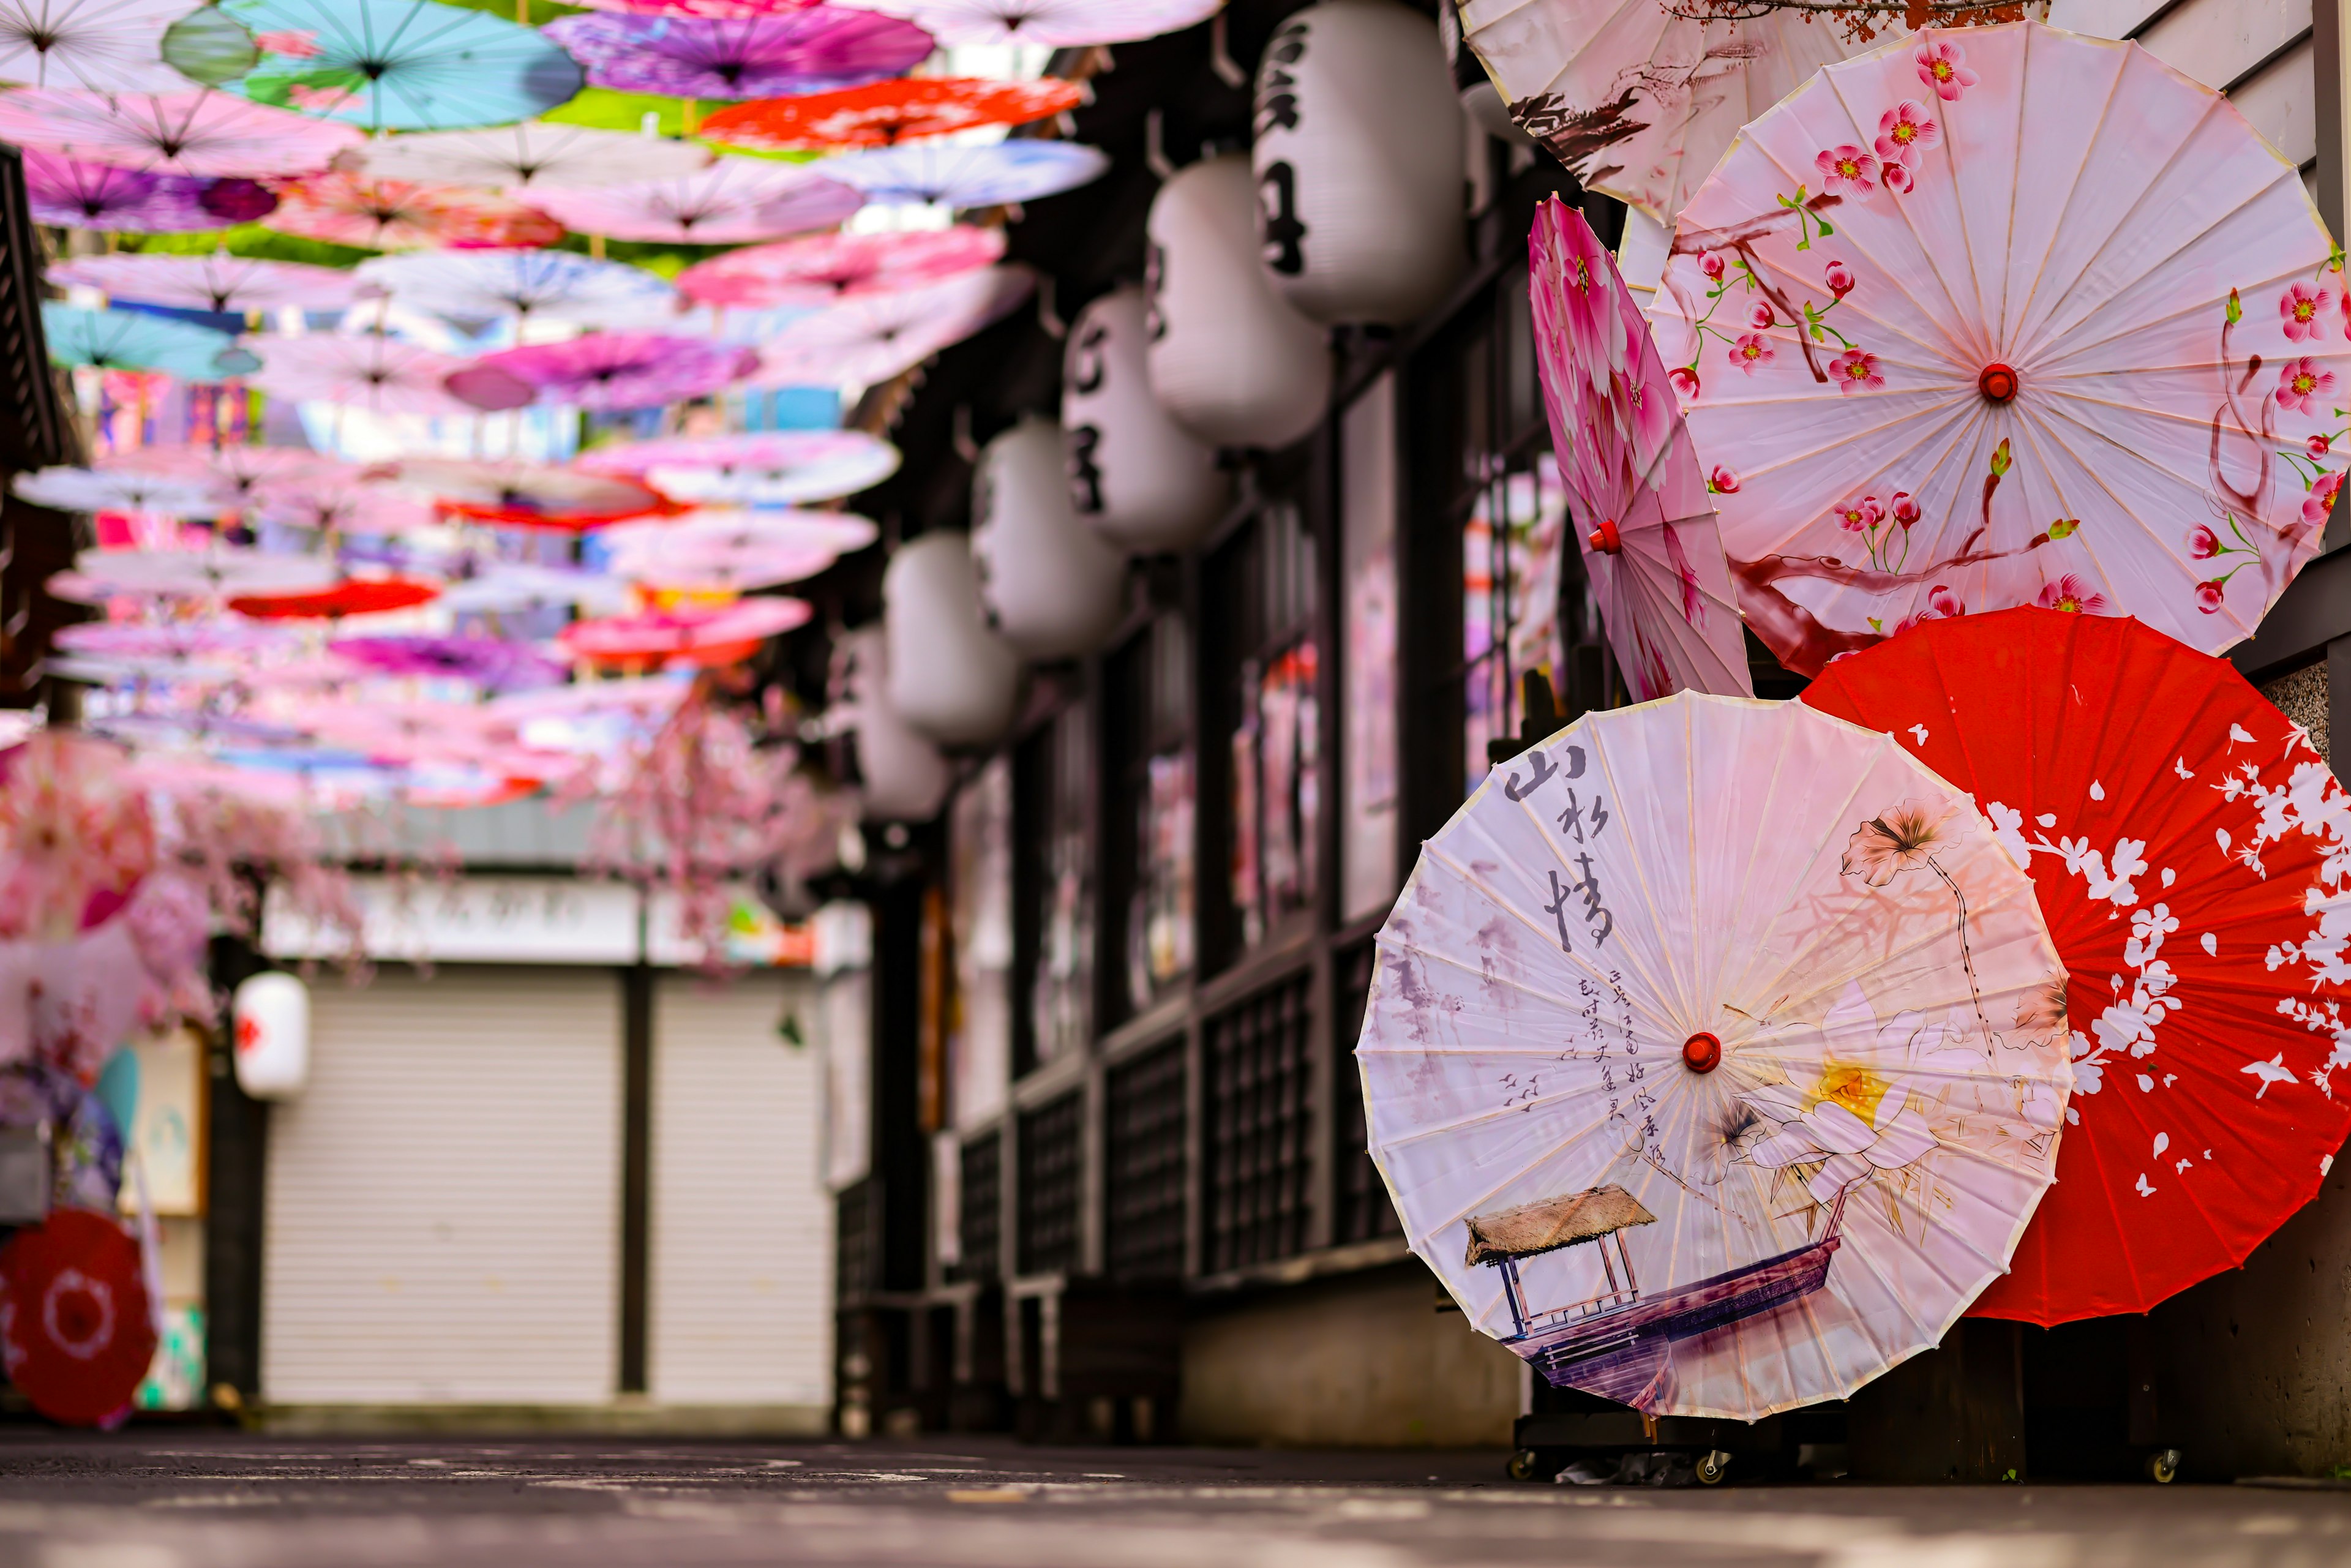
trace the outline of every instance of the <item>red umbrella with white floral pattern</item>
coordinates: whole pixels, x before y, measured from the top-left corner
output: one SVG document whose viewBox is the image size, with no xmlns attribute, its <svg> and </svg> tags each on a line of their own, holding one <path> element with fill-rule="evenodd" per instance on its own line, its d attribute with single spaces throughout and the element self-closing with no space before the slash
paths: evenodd
<svg viewBox="0 0 2351 1568">
<path fill-rule="evenodd" d="M 1716 486 L 1722 539 L 1746 622 L 1788 667 L 1807 674 L 1925 618 L 2030 603 L 2136 617 L 2193 647 L 2214 653 L 2244 639 L 2317 547 L 2340 477 L 2351 360 L 2343 264 L 2292 162 L 2268 145 L 2228 101 L 2138 47 L 2022 23 L 1953 33 L 1929 29 L 1826 68 L 1753 122 L 1682 213 L 1652 314 L 1702 462 L 1729 478 Z"/>
</svg>

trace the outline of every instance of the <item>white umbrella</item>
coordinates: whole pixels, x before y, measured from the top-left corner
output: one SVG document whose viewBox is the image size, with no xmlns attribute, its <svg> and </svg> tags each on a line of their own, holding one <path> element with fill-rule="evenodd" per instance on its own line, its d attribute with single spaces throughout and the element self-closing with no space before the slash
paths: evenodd
<svg viewBox="0 0 2351 1568">
<path fill-rule="evenodd" d="M 709 164 L 713 155 L 699 144 L 629 132 L 538 120 L 485 130 L 415 133 L 372 141 L 351 155 L 350 161 L 373 178 L 538 193 L 690 176 Z"/>
<path fill-rule="evenodd" d="M 186 0 L 0 0 L 0 80 L 36 87 L 78 88 L 102 93 L 181 92 L 190 86 L 188 79 L 164 62 L 161 52 L 165 30 L 190 9 Z"/>
<path fill-rule="evenodd" d="M 870 434 L 855 430 L 738 433 L 710 437 L 673 437 L 601 447 L 581 456 L 576 465 L 587 470 L 640 476 L 674 499 L 707 504 L 784 506 L 857 494 L 889 477 L 901 465 L 896 447 Z"/>
<path fill-rule="evenodd" d="M 677 312 L 677 294 L 667 282 L 642 267 L 551 250 L 494 249 L 423 252 L 371 258 L 356 268 L 359 277 L 402 302 L 443 317 L 462 319 L 494 319 L 512 314 L 597 326 L 658 324 Z"/>
<path fill-rule="evenodd" d="M 126 470 L 54 466 L 15 476 L 10 486 L 22 500 L 71 513 L 132 512 L 181 517 L 207 517 L 231 508 L 235 504 L 228 486 L 215 481 L 165 476 Z"/>
<path fill-rule="evenodd" d="M 361 280 L 345 269 L 235 256 L 224 250 L 202 256 L 128 253 L 68 259 L 47 267 L 46 276 L 56 283 L 96 288 L 111 297 L 155 305 L 219 313 L 274 310 L 289 307 L 320 310 L 343 309 L 361 294 Z"/>
<path fill-rule="evenodd" d="M 904 372 L 1005 316 L 1030 295 L 1035 276 L 1023 267 L 1010 265 L 977 269 L 934 284 L 895 292 L 854 297 L 791 322 L 760 347 L 761 369 L 751 378 L 753 384 L 876 384 Z"/>
<path fill-rule="evenodd" d="M 835 556 L 867 548 L 880 537 L 878 528 L 871 519 L 851 513 L 793 509 L 755 511 L 714 507 L 673 519 L 650 518 L 617 524 L 600 532 L 599 539 L 617 555 L 642 556 L 665 549 L 761 548 L 782 550 L 820 550 Z"/>
<path fill-rule="evenodd" d="M 326 587 L 339 578 L 335 564 L 322 558 L 268 553 L 218 545 L 202 550 L 167 551 L 85 549 L 75 557 L 74 574 L 100 593 L 192 597 L 299 591 Z"/>
<path fill-rule="evenodd" d="M 529 200 L 541 211 L 575 232 L 624 240 L 699 244 L 726 244 L 773 239 L 833 226 L 861 207 L 864 197 L 853 188 L 821 175 L 820 168 L 738 156 L 724 158 L 704 170 L 679 176 L 605 186 L 590 190 L 558 189 L 530 192 Z"/>
<path fill-rule="evenodd" d="M 261 485 L 285 481 L 331 482 L 356 476 L 358 470 L 352 465 L 304 448 L 227 444 L 219 447 L 177 444 L 133 447 L 101 456 L 96 465 L 103 470 L 122 471 L 194 481 L 221 481 L 232 492 L 232 504 L 241 505 Z"/>
</svg>

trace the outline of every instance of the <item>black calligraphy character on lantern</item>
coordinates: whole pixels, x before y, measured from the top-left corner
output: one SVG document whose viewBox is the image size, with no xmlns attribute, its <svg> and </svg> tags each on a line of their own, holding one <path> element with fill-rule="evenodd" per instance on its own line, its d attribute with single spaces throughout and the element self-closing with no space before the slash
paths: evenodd
<svg viewBox="0 0 2351 1568">
<path fill-rule="evenodd" d="M 1309 230 L 1296 214 L 1294 170 L 1285 160 L 1269 163 L 1259 180 L 1260 231 L 1266 266 L 1285 277 L 1301 274 L 1304 265 L 1301 244 Z"/>
<path fill-rule="evenodd" d="M 1102 432 L 1092 424 L 1081 424 L 1070 429 L 1067 460 L 1072 499 L 1077 510 L 1084 516 L 1102 512 L 1102 473 L 1096 456 Z"/>
</svg>

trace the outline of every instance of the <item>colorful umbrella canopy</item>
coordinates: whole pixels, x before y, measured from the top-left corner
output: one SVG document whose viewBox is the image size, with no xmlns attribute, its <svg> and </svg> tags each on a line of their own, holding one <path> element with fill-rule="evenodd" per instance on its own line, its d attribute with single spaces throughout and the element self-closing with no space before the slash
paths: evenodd
<svg viewBox="0 0 2351 1568">
<path fill-rule="evenodd" d="M 934 49 L 930 34 L 910 23 L 868 11 L 820 4 L 762 16 L 724 19 L 598 12 L 567 16 L 547 25 L 545 31 L 584 66 L 591 84 L 616 90 L 695 99 L 740 99 L 845 89 L 895 76 L 924 60 Z"/>
<path fill-rule="evenodd" d="M 494 691 L 530 690 L 560 684 L 565 677 L 565 666 L 518 643 L 486 637 L 412 634 L 338 639 L 330 647 L 335 654 L 365 668 L 395 676 L 459 678 Z"/>
<path fill-rule="evenodd" d="M 1030 295 L 1035 277 L 1024 267 L 1001 265 L 971 271 L 934 284 L 883 294 L 850 297 L 827 308 L 792 321 L 762 345 L 756 382 L 761 384 L 876 384 L 901 373 L 1009 313 Z"/>
<path fill-rule="evenodd" d="M 83 549 L 75 558 L 74 575 L 89 589 L 102 594 L 174 597 L 206 597 L 235 592 L 297 590 L 330 582 L 335 575 L 332 563 L 318 558 L 275 554 L 225 546 L 214 546 L 201 549 L 165 551 Z"/>
<path fill-rule="evenodd" d="M 56 646 L 75 653 L 131 657 L 177 658 L 220 653 L 267 653 L 291 648 L 293 638 L 281 629 L 246 622 L 234 616 L 215 616 L 198 621 L 176 621 L 144 623 L 87 622 L 58 628 L 52 637 Z"/>
<path fill-rule="evenodd" d="M 2006 1263 L 2052 1176 L 2071 1072 L 2065 1040 L 2032 1012 L 2064 973 L 2025 878 L 1969 800 L 1894 743 L 1807 707 L 1688 694 L 1587 716 L 1493 775 L 1431 841 L 1384 929 L 1359 1047 L 1371 1155 L 1385 1179 L 1410 1246 L 1437 1274 L 1476 1327 L 1502 1341 L 1552 1381 L 1661 1414 L 1751 1418 L 1849 1392 L 1940 1338 Z"/>
<path fill-rule="evenodd" d="M 447 318 L 479 320 L 516 315 L 597 325 L 653 324 L 679 309 L 676 291 L 656 275 L 638 267 L 551 250 L 480 250 L 413 254 L 372 258 L 357 267 L 357 277 L 399 300 Z"/>
<path fill-rule="evenodd" d="M 250 180 L 221 180 L 150 173 L 26 148 L 23 152 L 25 174 L 33 220 L 42 225 L 120 233 L 198 232 L 259 218 L 276 207 L 276 194 Z"/>
<path fill-rule="evenodd" d="M 757 548 L 796 552 L 818 551 L 835 557 L 872 546 L 880 535 L 872 519 L 851 513 L 792 509 L 754 511 L 715 507 L 672 519 L 650 519 L 619 524 L 599 536 L 617 560 L 624 557 L 645 558 L 668 549 L 698 549 L 707 547 L 738 550 Z"/>
<path fill-rule="evenodd" d="M 10 1309 L 0 1316 L 9 1380 L 40 1414 L 68 1426 L 96 1427 L 126 1412 L 154 1356 L 157 1338 L 139 1246 L 114 1217 L 80 1208 L 57 1208 L 39 1223 L 19 1228 L 0 1250 L 0 1282 Z M 68 967 L 62 956 L 44 965 L 53 970 Z"/>
<path fill-rule="evenodd" d="M 748 374 L 758 363 L 755 352 L 730 345 L 648 333 L 595 333 L 561 343 L 523 346 L 485 356 L 449 377 L 449 390 L 485 409 L 517 406 L 516 388 L 527 394 L 521 401 L 601 410 L 644 408 L 710 395 Z"/>
<path fill-rule="evenodd" d="M 674 610 L 574 622 L 561 632 L 558 642 L 576 661 L 600 664 L 641 665 L 673 661 L 715 666 L 736 663 L 754 653 L 760 642 L 804 624 L 813 616 L 811 607 L 800 601 L 776 596 L 747 599 L 716 610 Z"/>
<path fill-rule="evenodd" d="M 1606 250 L 1579 212 L 1552 198 L 1540 205 L 1529 238 L 1530 295 L 1536 356 L 1552 444 L 1579 528 L 1585 573 L 1628 689 L 1636 703 L 1687 690 L 1752 696 L 1744 638 L 1706 482 L 1645 318 Z"/>
<path fill-rule="evenodd" d="M 948 46 L 1023 44 L 1059 48 L 1134 41 L 1190 27 L 1212 16 L 1221 8 L 1223 0 L 870 0 L 874 8 L 911 18 Z M 845 3 L 865 3 L 869 0 L 841 0 Z"/>
<path fill-rule="evenodd" d="M 43 329 L 50 359 L 57 364 L 101 369 L 162 371 L 193 382 L 217 381 L 249 369 L 254 357 L 225 332 L 137 311 L 86 308 L 44 300 L 41 307 Z"/>
<path fill-rule="evenodd" d="M 1082 101 L 1081 88 L 1055 78 L 1013 81 L 974 78 L 929 77 L 903 78 L 840 91 L 742 104 L 714 113 L 701 127 L 705 140 L 761 151 L 892 145 L 904 141 L 988 126 L 1019 124 L 1064 112 Z"/>
<path fill-rule="evenodd" d="M 2034 1009 L 2035 1027 L 2072 1044 L 2075 1085 L 2053 1189 L 2002 1278 L 1977 1303 L 1978 1313 L 2051 1323 L 2146 1310 L 2196 1282 L 2237 1264 L 2312 1197 L 2351 1126 L 2351 1098 L 2333 1094 L 2330 1075 L 2351 1064 L 2351 1039 L 2338 1020 L 2351 986 L 2334 929 L 2351 869 L 2351 805 L 2305 737 L 2229 666 L 2134 622 L 2026 609 L 1933 621 L 1831 667 L 1804 693 L 1804 702 L 1890 737 L 1979 802 L 2013 858 L 2027 866 L 2070 980 Z"/>
<path fill-rule="evenodd" d="M 381 613 L 413 608 L 431 601 L 439 595 L 439 584 L 419 580 L 394 578 L 344 579 L 312 590 L 253 590 L 230 600 L 230 607 L 240 613 L 259 620 L 339 620 L 354 615 Z"/>
<path fill-rule="evenodd" d="M 360 125 L 371 130 L 439 130 L 501 124 L 531 117 L 574 97 L 582 82 L 578 66 L 538 31 L 483 12 L 422 0 L 219 0 L 221 10 L 253 32 L 263 51 L 257 64 L 229 86 L 246 98 Z"/>
<path fill-rule="evenodd" d="M 359 407 L 374 413 L 437 416 L 476 413 L 444 387 L 448 377 L 468 362 L 373 332 L 255 340 L 264 365 L 247 379 L 268 394 L 299 402 L 319 402 Z"/>
<path fill-rule="evenodd" d="M 60 284 L 93 287 L 117 298 L 214 313 L 270 310 L 289 307 L 323 310 L 345 308 L 360 293 L 361 281 L 344 269 L 234 256 L 225 250 L 207 256 L 121 254 L 66 259 L 47 268 L 47 277 Z"/>
<path fill-rule="evenodd" d="M 844 296 L 890 290 L 939 280 L 1000 260 L 1006 243 L 1002 229 L 957 225 L 944 230 L 817 235 L 723 253 L 688 267 L 676 278 L 679 293 L 697 304 L 726 308 L 820 307 Z"/>
<path fill-rule="evenodd" d="M 2335 411 L 2351 371 L 2339 261 L 2295 172 L 2215 94 L 2134 47 L 2020 24 L 1948 34 L 1931 30 L 1848 60 L 1756 120 L 1684 211 L 1653 313 L 1699 454 L 1715 467 L 1722 538 L 1748 622 L 1785 665 L 1805 674 L 1946 604 L 1979 611 L 2034 602 L 2133 614 L 2191 646 L 2216 652 L 2242 640 L 2317 546 L 2344 468 Z"/>
<path fill-rule="evenodd" d="M 281 186 L 279 207 L 265 220 L 267 226 L 285 233 L 340 245 L 381 250 L 451 247 L 527 247 L 556 245 L 562 237 L 562 226 L 534 208 L 486 191 L 367 178 L 338 172 L 306 177 Z"/>
<path fill-rule="evenodd" d="M 0 95 L 0 141 L 58 155 L 160 173 L 248 178 L 300 174 L 321 169 L 360 138 L 360 131 L 208 91 L 112 95 L 53 89 L 29 89 Z"/>
<path fill-rule="evenodd" d="M 859 187 L 873 204 L 935 204 L 964 211 L 1038 200 L 1091 183 L 1110 169 L 1110 158 L 1099 149 L 1066 141 L 1022 139 L 982 144 L 930 141 L 842 154 L 823 164 L 828 176 Z"/>
<path fill-rule="evenodd" d="M 590 471 L 629 475 L 644 478 L 664 494 L 686 502 L 789 505 L 856 494 L 889 477 L 901 465 L 898 449 L 876 436 L 860 431 L 799 431 L 660 439 L 601 447 L 580 456 L 575 465 Z"/>
<path fill-rule="evenodd" d="M 1600 0 L 1468 0 L 1459 8 L 1463 38 L 1486 69 L 1515 122 L 1576 173 L 1586 187 L 1641 208 L 1668 226 L 1743 127 L 1825 65 L 1855 52 L 1844 28 L 1793 8 L 1768 8 L 1739 20 L 1704 21 L 1653 0 L 1628 5 Z"/>
<path fill-rule="evenodd" d="M 439 603 L 455 613 L 504 614 L 553 608 L 576 608 L 591 616 L 620 613 L 631 601 L 630 586 L 615 579 L 596 573 L 524 563 L 500 562 L 483 567 L 475 576 L 448 584 Z"/>
<path fill-rule="evenodd" d="M 162 48 L 164 31 L 189 8 L 180 0 L 0 0 L 0 80 L 39 88 L 78 88 L 101 93 L 172 92 L 186 88 L 187 80 L 163 61 Z"/>
<path fill-rule="evenodd" d="M 359 469 L 336 476 L 291 476 L 261 481 L 251 493 L 256 520 L 286 527 L 339 535 L 391 535 L 407 533 L 432 526 L 437 520 L 431 507 L 391 483 Z"/>
<path fill-rule="evenodd" d="M 36 505 L 70 512 L 134 512 L 196 518 L 217 515 L 234 504 L 228 487 L 215 481 L 164 476 L 125 470 L 53 466 L 14 476 L 10 486 L 16 496 Z"/>
<path fill-rule="evenodd" d="M 778 545 L 750 539 L 737 545 L 714 540 L 658 546 L 648 545 L 614 552 L 611 565 L 617 573 L 656 591 L 703 593 L 739 593 L 801 581 L 830 568 L 838 558 L 835 552 L 820 547 Z"/>
<path fill-rule="evenodd" d="M 864 200 L 854 189 L 796 165 L 726 158 L 691 174 L 669 179 L 610 185 L 599 188 L 534 191 L 530 198 L 538 207 L 569 229 L 618 239 L 700 244 L 725 244 L 772 239 L 834 225 L 853 214 Z"/>
<path fill-rule="evenodd" d="M 372 178 L 507 190 L 576 189 L 684 176 L 709 164 L 711 153 L 695 143 L 539 120 L 491 129 L 413 134 L 373 141 L 350 156 L 356 169 Z"/>
<path fill-rule="evenodd" d="M 297 481 L 310 484 L 349 482 L 360 473 L 351 465 L 301 448 L 235 444 L 215 447 L 179 444 L 132 447 L 100 456 L 96 466 L 191 480 L 216 480 L 227 487 L 233 504 L 241 505 L 258 488 L 266 485 Z"/>
<path fill-rule="evenodd" d="M 499 525 L 584 529 L 674 507 L 647 486 L 623 478 L 544 465 L 429 458 L 407 460 L 398 465 L 397 476 L 402 485 L 431 497 L 443 510 L 473 520 Z"/>
</svg>

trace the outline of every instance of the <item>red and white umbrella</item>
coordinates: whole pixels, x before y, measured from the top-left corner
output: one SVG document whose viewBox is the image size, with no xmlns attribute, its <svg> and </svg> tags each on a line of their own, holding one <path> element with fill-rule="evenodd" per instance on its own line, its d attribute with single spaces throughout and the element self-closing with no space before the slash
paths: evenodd
<svg viewBox="0 0 2351 1568">
<path fill-rule="evenodd" d="M 881 294 L 850 297 L 824 309 L 789 322 L 762 344 L 755 384 L 870 385 L 888 381 L 1006 316 L 1030 296 L 1035 276 L 1022 266 L 1000 265 L 970 271 L 934 284 Z"/>
<path fill-rule="evenodd" d="M 345 269 L 235 256 L 225 250 L 203 256 L 127 253 L 67 259 L 47 268 L 47 277 L 55 283 L 97 288 L 113 298 L 215 313 L 265 311 L 290 307 L 320 310 L 344 309 L 364 292 L 364 280 Z"/>
<path fill-rule="evenodd" d="M 636 476 L 675 499 L 702 503 L 752 505 L 789 505 L 853 495 L 888 478 L 901 465 L 898 449 L 878 437 L 861 431 L 800 431 L 667 438 L 603 446 L 582 455 L 574 464 L 586 471 Z"/>
<path fill-rule="evenodd" d="M 279 204 L 263 222 L 279 232 L 333 244 L 380 250 L 552 246 L 562 239 L 562 226 L 531 206 L 489 191 L 372 178 L 338 172 L 303 178 L 279 187 Z"/>
<path fill-rule="evenodd" d="M 399 482 L 457 517 L 490 524 L 582 530 L 674 507 L 655 490 L 629 479 L 548 465 L 424 458 L 402 461 L 396 470 Z"/>
<path fill-rule="evenodd" d="M 709 164 L 712 154 L 699 144 L 632 132 L 538 120 L 484 130 L 413 133 L 371 141 L 346 160 L 359 172 L 373 179 L 536 193 L 559 189 L 578 189 L 687 176 Z"/>
<path fill-rule="evenodd" d="M 998 261 L 1007 244 L 1003 229 L 958 224 L 946 229 L 818 235 L 724 253 L 691 266 L 677 277 L 678 290 L 695 304 L 732 308 L 823 307 L 843 298 L 936 282 Z"/>
<path fill-rule="evenodd" d="M 585 664 L 630 666 L 658 665 L 669 661 L 708 665 L 731 664 L 749 656 L 764 640 L 806 624 L 814 612 L 805 601 L 781 597 L 749 598 L 716 610 L 675 610 L 573 622 L 559 635 L 559 643 L 574 659 Z"/>
<path fill-rule="evenodd" d="M 470 363 L 405 341 L 372 333 L 248 340 L 263 360 L 262 368 L 246 380 L 271 395 L 296 401 L 343 404 L 378 414 L 470 415 L 479 411 L 445 390 L 446 378 Z"/>
<path fill-rule="evenodd" d="M 2005 1276 L 1991 1282 L 1974 1312 L 2046 1323 L 2144 1311 L 2238 1263 L 2317 1193 L 2351 1124 L 2351 1098 L 2332 1082 L 2350 1066 L 2351 803 L 2303 733 L 2222 661 L 2193 651 L 2135 621 L 2026 609 L 1933 621 L 1829 667 L 1803 694 L 1805 703 L 1880 732 L 1975 799 L 2011 857 L 2028 869 L 2069 980 L 2017 1013 L 2019 1031 L 2070 1043 L 2074 1082 L 2056 1176 Z"/>
<path fill-rule="evenodd" d="M 775 239 L 838 225 L 862 206 L 862 193 L 807 166 L 743 158 L 721 158 L 705 169 L 675 177 L 582 189 L 533 190 L 529 200 L 562 225 L 580 233 L 627 240 L 699 244 L 726 244 Z"/>
<path fill-rule="evenodd" d="M 2245 638 L 2318 545 L 2345 467 L 2340 414 L 2351 380 L 2342 264 L 2294 164 L 2271 148 L 2228 101 L 2139 48 L 2022 23 L 1960 31 L 1928 30 L 1834 66 L 1755 120 L 1683 211 L 1653 315 L 1701 457 L 1715 476 L 1722 539 L 1748 623 L 1785 665 L 1806 675 L 1925 615 L 2036 603 L 2133 615 L 2192 646 L 2215 653 Z"/>
<path fill-rule="evenodd" d="M 68 157 L 160 173 L 250 178 L 303 174 L 323 169 L 337 154 L 359 143 L 363 134 L 355 127 L 298 115 L 225 94 L 204 91 L 109 94 L 53 89 L 25 89 L 0 95 L 0 141 Z"/>
</svg>

